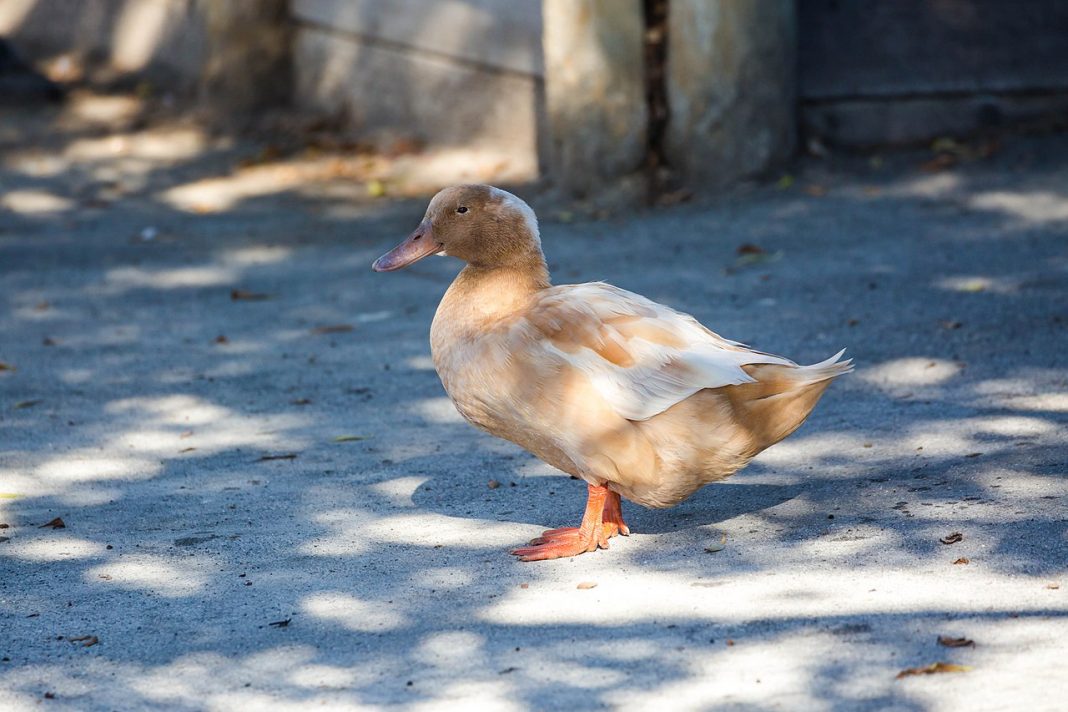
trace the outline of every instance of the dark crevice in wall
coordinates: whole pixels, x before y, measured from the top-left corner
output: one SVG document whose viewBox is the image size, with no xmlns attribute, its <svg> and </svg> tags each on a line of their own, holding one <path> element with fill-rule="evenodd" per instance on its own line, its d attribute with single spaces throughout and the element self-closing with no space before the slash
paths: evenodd
<svg viewBox="0 0 1068 712">
<path fill-rule="evenodd" d="M 643 14 L 645 30 L 644 41 L 645 94 L 648 118 L 645 163 L 647 198 L 650 203 L 654 203 L 669 190 L 670 172 L 664 142 L 670 115 L 668 103 L 666 78 L 668 54 L 668 22 L 669 0 L 643 0 Z"/>
</svg>

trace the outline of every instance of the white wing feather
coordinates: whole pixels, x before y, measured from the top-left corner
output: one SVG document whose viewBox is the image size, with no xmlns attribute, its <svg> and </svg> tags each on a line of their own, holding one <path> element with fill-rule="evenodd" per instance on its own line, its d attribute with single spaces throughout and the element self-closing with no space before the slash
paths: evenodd
<svg viewBox="0 0 1068 712">
<path fill-rule="evenodd" d="M 527 319 L 546 337 L 540 340 L 547 351 L 585 374 L 608 404 L 623 417 L 635 421 L 647 420 L 703 389 L 748 383 L 754 380 L 741 367 L 748 364 L 797 365 L 782 357 L 750 350 L 743 345 L 723 338 L 699 324 L 694 318 L 630 292 L 602 283 L 590 283 L 546 289 Z"/>
</svg>

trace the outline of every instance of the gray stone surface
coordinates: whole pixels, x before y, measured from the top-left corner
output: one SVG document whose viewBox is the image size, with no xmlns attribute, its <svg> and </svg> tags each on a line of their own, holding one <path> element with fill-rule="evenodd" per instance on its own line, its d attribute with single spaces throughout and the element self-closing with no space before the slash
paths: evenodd
<svg viewBox="0 0 1068 712">
<path fill-rule="evenodd" d="M 52 65 L 55 74 L 65 82 L 83 78 L 102 83 L 145 83 L 152 93 L 186 98 L 197 97 L 218 117 L 238 112 L 242 116 L 265 105 L 288 104 L 292 94 L 292 79 L 289 70 L 292 25 L 287 0 L 227 0 L 221 3 L 190 0 L 13 0 L 0 6 L 0 33 L 33 62 Z"/>
<path fill-rule="evenodd" d="M 537 153 L 541 86 L 535 77 L 513 73 L 492 72 L 440 56 L 355 39 L 309 27 L 298 29 L 294 58 L 296 77 L 296 102 L 299 107 L 345 116 L 349 125 L 368 139 L 386 145 L 398 139 L 415 139 L 436 148 L 481 146 L 497 148 L 533 179 L 539 170 Z"/>
<path fill-rule="evenodd" d="M 488 69 L 540 76 L 543 68 L 541 43 L 542 29 L 541 0 L 502 3 L 495 0 L 293 0 L 292 12 L 297 21 L 362 39 L 386 43 L 416 51 L 481 65 Z"/>
<path fill-rule="evenodd" d="M 203 103 L 222 116 L 235 114 L 243 118 L 259 109 L 290 105 L 293 96 L 292 51 L 294 24 L 291 17 L 289 0 L 228 0 L 224 2 L 204 2 L 199 5 L 207 35 L 207 55 L 199 80 L 199 93 Z"/>
<path fill-rule="evenodd" d="M 398 2 L 379 0 L 299 0 L 291 5 L 297 33 L 293 62 L 296 74 L 294 102 L 300 108 L 337 115 L 364 139 L 387 147 L 399 139 L 413 139 L 438 149 L 479 144 L 509 163 L 508 171 L 532 179 L 538 176 L 540 132 L 545 118 L 542 93 L 541 2 L 496 3 L 485 0 L 405 0 Z"/>
<path fill-rule="evenodd" d="M 427 331 L 436 304 L 458 265 L 434 258 L 398 274 L 374 275 L 368 265 L 417 223 L 426 203 L 355 201 L 351 183 L 255 185 L 232 164 L 260 147 L 188 139 L 189 127 L 142 126 L 119 136 L 74 115 L 4 113 L 0 122 L 0 360 L 17 368 L 0 372 L 0 666 L 0 710 L 536 709 L 1060 710 L 1068 693 L 1063 662 L 1068 631 L 1068 444 L 1068 251 L 1068 139 L 1009 140 L 995 157 L 934 174 L 917 169 L 926 156 L 799 166 L 791 188 L 761 187 L 720 200 L 596 222 L 562 223 L 539 201 L 545 247 L 558 283 L 604 279 L 692 313 L 727 336 L 810 363 L 848 346 L 858 370 L 832 387 L 807 425 L 735 477 L 666 512 L 623 506 L 635 534 L 574 560 L 521 565 L 504 552 L 548 527 L 574 523 L 582 510 L 583 487 L 459 421 L 429 365 Z M 174 191 L 206 180 L 234 201 L 211 213 L 173 201 Z M 895 680 L 898 671 L 939 661 L 967 665 L 970 671 Z M 736 248 L 749 242 L 767 250 L 765 260 L 740 264 Z M 975 647 L 941 648 L 938 635 L 972 638 Z M 263 301 L 231 300 L 232 288 L 268 295 Z M 66 529 L 39 528 L 59 516 Z"/>
<path fill-rule="evenodd" d="M 804 135 L 817 138 L 828 146 L 873 149 L 890 145 L 916 145 L 931 142 L 940 138 L 996 134 L 1010 127 L 1035 127 L 1064 126 L 1068 115 L 1068 93 L 1034 95 L 914 96 L 909 98 L 836 100 L 827 102 L 805 102 L 798 107 L 799 119 Z"/>
<path fill-rule="evenodd" d="M 755 175 L 788 158 L 794 149 L 796 126 L 796 9 L 793 0 L 671 0 L 669 15 L 667 91 L 670 114 L 665 145 L 669 162 L 685 183 L 724 186 L 748 176 Z"/>
<path fill-rule="evenodd" d="M 67 56 L 73 65 L 84 63 L 107 67 L 114 74 L 134 73 L 166 83 L 163 91 L 193 92 L 198 85 L 208 51 L 209 39 L 200 4 L 195 0 L 56 0 L 11 0 L 0 4 L 0 36 L 6 37 L 28 58 L 38 61 Z"/>
<path fill-rule="evenodd" d="M 881 144 L 931 141 L 940 137 L 973 134 L 1015 125 L 1064 124 L 1068 95 L 1068 5 L 1054 0 L 1035 0 L 1025 3 L 1005 3 L 994 0 L 955 0 L 935 3 L 919 0 L 879 3 L 831 0 L 808 0 L 799 4 L 798 63 L 801 124 L 805 134 L 831 145 L 861 147 Z"/>
<path fill-rule="evenodd" d="M 1030 0 L 1024 3 L 1006 3 L 995 0 L 946 0 L 932 3 L 927 0 L 901 0 L 889 3 L 869 3 L 862 0 L 807 0 L 799 4 L 800 46 L 800 94 L 807 100 L 826 100 L 884 97 L 895 99 L 919 96 L 955 96 L 989 93 L 1065 93 L 1068 89 L 1068 48 L 1064 40 L 1068 27 L 1068 6 L 1057 0 Z"/>
<path fill-rule="evenodd" d="M 565 194 L 581 196 L 617 191 L 634 183 L 645 159 L 647 119 L 642 48 L 644 30 L 641 1 L 637 0 L 544 0 L 545 93 L 548 119 L 547 158 L 549 173 L 554 184 Z"/>
</svg>

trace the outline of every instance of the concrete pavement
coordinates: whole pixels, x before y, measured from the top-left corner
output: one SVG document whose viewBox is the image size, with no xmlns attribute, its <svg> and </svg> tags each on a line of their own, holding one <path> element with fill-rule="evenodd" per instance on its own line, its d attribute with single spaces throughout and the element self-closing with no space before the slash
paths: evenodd
<svg viewBox="0 0 1068 712">
<path fill-rule="evenodd" d="M 740 474 L 667 512 L 623 505 L 634 534 L 603 551 L 569 560 L 521 565 L 505 552 L 545 529 L 578 521 L 584 489 L 521 451 L 461 423 L 430 366 L 427 332 L 436 304 L 459 265 L 448 259 L 427 260 L 398 274 L 373 275 L 369 263 L 417 224 L 426 201 L 373 199 L 376 187 L 303 164 L 255 166 L 258 146 L 207 136 L 188 123 L 97 121 L 98 114 L 54 111 L 4 113 L 0 173 L 0 363 L 0 465 L 0 684 L 0 708 L 8 710 L 245 709 L 509 709 L 1055 710 L 1068 697 L 1068 443 L 1068 170 L 1066 137 L 1009 138 L 996 155 L 936 170 L 922 154 L 804 163 L 781 181 L 710 201 L 601 220 L 577 220 L 569 209 L 541 204 L 544 243 L 557 283 L 603 279 L 691 313 L 725 336 L 811 363 L 847 346 L 858 370 L 832 387 L 806 426 Z M 966 671 L 895 678 L 901 671 L 941 662 L 963 665 Z M 962 648 L 939 645 L 938 636 L 974 640 Z M 755 258 L 738 255 L 745 243 L 765 250 Z M 40 528 L 58 516 L 66 528 Z"/>
</svg>

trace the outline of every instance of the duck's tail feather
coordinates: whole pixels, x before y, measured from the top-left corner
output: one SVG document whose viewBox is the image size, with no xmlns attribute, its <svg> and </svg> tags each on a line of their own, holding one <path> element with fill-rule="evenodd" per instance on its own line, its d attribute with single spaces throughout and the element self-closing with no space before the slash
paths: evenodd
<svg viewBox="0 0 1068 712">
<path fill-rule="evenodd" d="M 845 352 L 844 348 L 835 355 L 821 362 L 807 366 L 799 367 L 799 375 L 803 375 L 801 380 L 806 383 L 814 383 L 835 378 L 853 371 L 853 358 L 841 360 Z"/>
<path fill-rule="evenodd" d="M 826 360 L 809 366 L 756 365 L 743 367 L 755 379 L 754 383 L 730 387 L 727 392 L 737 415 L 753 436 L 754 454 L 786 437 L 804 422 L 833 378 L 852 371 L 852 360 L 840 360 L 845 350 Z"/>
</svg>

